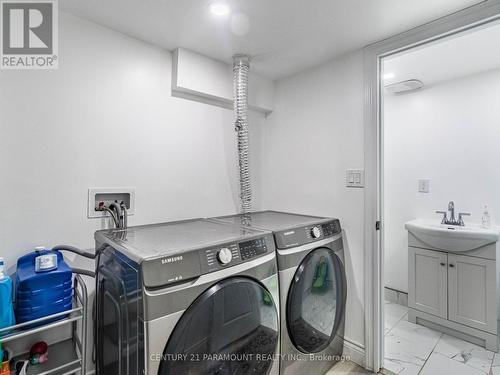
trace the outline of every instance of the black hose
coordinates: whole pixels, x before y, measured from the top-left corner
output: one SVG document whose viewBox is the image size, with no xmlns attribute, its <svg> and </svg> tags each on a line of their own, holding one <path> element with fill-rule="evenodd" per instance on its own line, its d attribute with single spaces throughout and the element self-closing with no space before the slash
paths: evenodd
<svg viewBox="0 0 500 375">
<path fill-rule="evenodd" d="M 91 259 L 95 259 L 97 255 L 94 253 L 90 253 L 70 245 L 58 245 L 54 247 L 53 246 L 52 251 L 66 251 L 71 252 L 84 257 Z"/>
<path fill-rule="evenodd" d="M 93 278 L 97 277 L 96 276 L 95 272 L 88 270 L 77 268 L 72 268 L 72 272 L 78 274 L 88 276 Z"/>
<path fill-rule="evenodd" d="M 101 208 L 103 209 L 101 210 L 108 212 L 113 220 L 116 228 L 120 228 L 120 226 L 119 217 L 118 219 L 114 211 L 109 208 L 105 206 Z"/>
<path fill-rule="evenodd" d="M 118 229 L 122 229 L 123 228 L 122 217 L 122 210 L 119 203 L 113 202 L 109 204 L 109 209 L 113 210 L 114 209 L 116 213 L 116 216 L 118 220 L 118 223 L 117 227 Z"/>
</svg>

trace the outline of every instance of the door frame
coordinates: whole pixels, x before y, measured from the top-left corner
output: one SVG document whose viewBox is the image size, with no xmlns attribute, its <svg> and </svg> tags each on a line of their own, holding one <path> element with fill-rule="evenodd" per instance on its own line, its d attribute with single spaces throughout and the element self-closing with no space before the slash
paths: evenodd
<svg viewBox="0 0 500 375">
<path fill-rule="evenodd" d="M 383 100 L 381 80 L 381 62 L 384 57 L 435 41 L 442 38 L 496 21 L 500 19 L 500 0 L 486 0 L 478 4 L 377 43 L 367 46 L 364 50 L 364 145 L 365 187 L 364 198 L 365 202 L 364 235 L 365 260 L 364 264 L 365 278 L 364 284 L 365 294 L 364 300 L 365 312 L 365 367 L 376 372 L 382 367 L 384 355 L 384 275 L 383 230 L 376 230 L 376 223 L 380 220 L 383 229 L 383 169 L 384 165 L 383 154 L 383 113 L 382 108 Z"/>
</svg>

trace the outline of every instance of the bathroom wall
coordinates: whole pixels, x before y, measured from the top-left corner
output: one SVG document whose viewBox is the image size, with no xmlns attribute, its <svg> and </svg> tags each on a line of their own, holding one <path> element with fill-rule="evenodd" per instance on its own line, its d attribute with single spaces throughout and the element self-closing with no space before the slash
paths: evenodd
<svg viewBox="0 0 500 375">
<path fill-rule="evenodd" d="M 363 244 L 364 216 L 364 189 L 346 188 L 345 171 L 349 168 L 363 168 L 363 52 L 356 52 L 294 76 L 276 81 L 275 98 L 275 110 L 267 119 L 262 132 L 262 158 L 263 204 L 272 209 L 293 211 L 340 218 L 345 234 L 346 261 L 348 288 L 346 334 L 347 339 L 360 347 L 364 347 L 364 311 L 363 307 L 364 293 L 364 248 Z"/>
<path fill-rule="evenodd" d="M 455 201 L 456 212 L 469 212 L 473 216 L 465 218 L 466 223 L 480 223 L 484 204 L 488 204 L 493 217 L 500 223 L 500 195 L 497 190 L 500 185 L 499 152 L 500 132 L 500 69 L 433 85 L 413 93 L 398 95 L 385 94 L 384 120 L 385 162 L 385 266 L 386 286 L 402 291 L 407 292 L 407 233 L 404 228 L 404 222 L 418 218 L 431 218 L 439 222 L 442 218 L 434 211 L 445 210 L 450 199 Z M 417 179 L 431 179 L 429 193 L 418 193 Z"/>
<path fill-rule="evenodd" d="M 93 250 L 93 232 L 110 224 L 104 219 L 87 219 L 87 188 L 92 187 L 136 187 L 136 214 L 129 219 L 132 225 L 235 213 L 238 209 L 236 148 L 232 111 L 171 96 L 171 53 L 62 12 L 60 16 L 60 69 L 52 71 L 0 71 L 0 173 L 2 180 L 0 187 L 0 256 L 4 256 L 11 272 L 17 258 L 39 245 L 53 246 L 62 242 Z M 251 112 L 252 166 L 259 166 L 259 142 L 254 142 L 262 128 L 265 116 Z M 255 207 L 259 208 L 260 187 L 256 178 L 254 183 Z"/>
</svg>

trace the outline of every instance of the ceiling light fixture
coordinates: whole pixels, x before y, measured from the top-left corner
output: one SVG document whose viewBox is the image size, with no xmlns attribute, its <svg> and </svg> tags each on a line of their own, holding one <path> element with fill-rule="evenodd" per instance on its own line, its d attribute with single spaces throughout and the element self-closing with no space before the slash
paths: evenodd
<svg viewBox="0 0 500 375">
<path fill-rule="evenodd" d="M 210 9 L 211 13 L 217 16 L 224 16 L 228 15 L 230 11 L 229 7 L 225 4 L 221 3 L 213 3 L 210 5 Z"/>
<path fill-rule="evenodd" d="M 396 76 L 395 75 L 394 73 L 387 73 L 383 75 L 383 79 L 386 80 L 392 79 Z"/>
</svg>

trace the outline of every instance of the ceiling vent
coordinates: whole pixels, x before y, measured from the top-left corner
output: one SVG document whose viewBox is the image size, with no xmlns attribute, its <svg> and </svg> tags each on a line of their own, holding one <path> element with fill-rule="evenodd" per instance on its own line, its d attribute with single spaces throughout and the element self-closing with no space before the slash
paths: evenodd
<svg viewBox="0 0 500 375">
<path fill-rule="evenodd" d="M 385 88 L 389 93 L 396 94 L 411 92 L 421 89 L 424 85 L 425 84 L 421 81 L 417 79 L 410 79 L 412 80 L 408 80 L 391 84 L 385 86 Z"/>
</svg>

